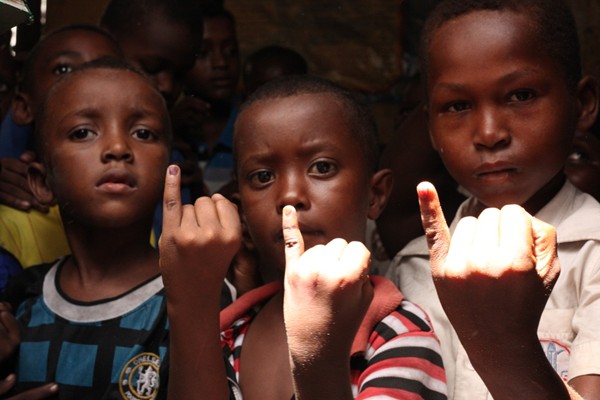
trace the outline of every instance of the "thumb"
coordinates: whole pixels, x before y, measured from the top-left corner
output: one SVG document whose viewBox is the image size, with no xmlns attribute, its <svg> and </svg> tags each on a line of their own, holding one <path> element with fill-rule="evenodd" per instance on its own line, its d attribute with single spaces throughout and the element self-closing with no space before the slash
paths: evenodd
<svg viewBox="0 0 600 400">
<path fill-rule="evenodd" d="M 303 238 L 298 226 L 296 211 L 294 207 L 289 205 L 284 207 L 282 214 L 282 225 L 283 237 L 285 245 L 285 251 L 286 267 L 291 264 L 297 261 L 304 252 L 304 245 Z"/>
<path fill-rule="evenodd" d="M 534 239 L 534 254 L 536 261 L 536 270 L 538 274 L 543 280 L 545 287 L 551 290 L 560 272 L 560 268 L 556 246 L 556 232 L 554 227 L 534 217 L 532 219 L 532 228 Z"/>
<path fill-rule="evenodd" d="M 439 200 L 437 192 L 432 184 L 428 182 L 421 182 L 417 187 L 418 196 L 420 208 L 422 225 L 425 232 L 430 255 L 430 262 L 433 275 L 438 277 L 441 273 L 441 269 L 449 251 L 450 241 L 450 234 Z"/>
</svg>

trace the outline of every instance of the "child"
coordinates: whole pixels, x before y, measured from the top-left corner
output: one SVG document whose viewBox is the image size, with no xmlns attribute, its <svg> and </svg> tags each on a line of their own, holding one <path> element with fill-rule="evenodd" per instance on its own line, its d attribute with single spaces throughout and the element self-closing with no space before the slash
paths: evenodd
<svg viewBox="0 0 600 400">
<path fill-rule="evenodd" d="M 73 68 L 86 62 L 104 56 L 119 56 L 121 52 L 118 45 L 110 35 L 94 26 L 82 24 L 76 24 L 62 27 L 45 35 L 31 51 L 25 62 L 20 83 L 11 110 L 3 122 L 0 134 L 0 157 L 2 157 L 2 169 L 0 169 L 0 202 L 25 211 L 34 208 L 47 212 L 47 208 L 37 205 L 29 192 L 26 182 L 26 162 L 18 160 L 21 157 L 30 161 L 31 156 L 22 156 L 27 150 L 31 150 L 32 123 L 38 104 L 45 95 L 50 87 L 66 73 L 70 72 Z"/>
<path fill-rule="evenodd" d="M 600 392 L 600 368 L 597 361 L 600 356 L 600 303 L 598 294 L 600 281 L 600 205 L 591 197 L 577 190 L 566 180 L 563 169 L 571 148 L 575 130 L 587 131 L 596 117 L 598 105 L 597 91 L 592 79 L 581 75 L 576 29 L 569 7 L 559 0 L 498 1 L 450 0 L 441 3 L 428 20 L 423 35 L 423 68 L 426 85 L 428 117 L 432 142 L 451 174 L 472 196 L 461 205 L 451 226 L 453 230 L 463 216 L 479 216 L 483 208 L 517 204 L 535 217 L 556 227 L 562 273 L 545 308 L 537 331 L 543 350 L 557 372 L 586 398 L 596 398 Z M 389 274 L 407 297 L 425 307 L 440 338 L 451 398 L 486 399 L 489 394 L 464 349 L 443 311 L 435 292 L 428 261 L 428 251 L 424 237 L 411 242 L 395 258 L 395 266 Z M 509 365 L 519 359 L 515 351 L 499 354 L 493 349 L 506 349 L 513 339 L 526 337 L 524 331 L 504 332 L 487 349 L 488 366 Z M 505 390 L 518 389 L 528 375 L 514 367 L 515 377 L 500 376 Z M 500 324 L 511 317 L 494 298 L 482 300 Z M 522 293 L 504 292 L 506 298 L 521 299 Z"/>
<path fill-rule="evenodd" d="M 194 65 L 195 56 L 200 50 L 203 29 L 202 12 L 200 2 L 185 0 L 110 0 L 107 5 L 100 19 L 100 26 L 110 32 L 121 46 L 128 62 L 148 75 L 156 85 L 167 102 L 167 106 L 171 108 L 183 90 L 184 78 Z"/>
<path fill-rule="evenodd" d="M 417 187 L 423 223 L 431 257 L 431 271 L 441 303 L 476 369 L 496 399 L 582 399 L 553 369 L 553 359 L 547 357 L 539 343 L 537 332 L 538 323 L 560 271 L 556 245 L 556 232 L 553 227 L 531 216 L 518 205 L 485 209 L 478 218 L 470 217 L 463 218 L 456 227 L 452 240 L 435 189 L 426 181 Z"/>
<path fill-rule="evenodd" d="M 372 115 L 348 92 L 326 81 L 308 76 L 295 76 L 270 82 L 258 89 L 241 109 L 236 125 L 234 148 L 242 209 L 249 232 L 258 252 L 264 280 L 269 283 L 245 294 L 221 313 L 221 342 L 228 362 L 224 369 L 216 352 L 217 294 L 212 287 L 221 280 L 239 241 L 240 229 L 236 211 L 220 197 L 198 201 L 195 208 L 179 205 L 176 168 L 166 177 L 164 231 L 160 246 L 162 271 L 166 281 L 172 339 L 171 346 L 170 398 L 220 398 L 226 391 L 225 370 L 233 395 L 251 399 L 289 399 L 295 394 L 299 398 L 338 399 L 381 395 L 390 398 L 420 398 L 445 399 L 445 380 L 436 338 L 420 308 L 409 302 L 384 278 L 367 279 L 369 253 L 359 241 L 364 241 L 367 218 L 376 218 L 385 204 L 391 185 L 390 170 L 378 170 L 376 130 Z M 198 257 L 221 261 L 213 271 L 197 267 Z M 196 358 L 209 352 L 213 367 L 209 372 L 201 368 Z M 200 309 L 205 313 L 191 320 L 188 314 Z M 209 397 L 204 392 L 206 386 L 212 391 Z"/>
<path fill-rule="evenodd" d="M 237 104 L 236 93 L 240 70 L 240 61 L 234 16 L 228 11 L 218 6 L 203 8 L 204 31 L 202 38 L 202 47 L 198 54 L 193 68 L 186 76 L 186 95 L 179 103 L 173 117 L 176 136 L 180 135 L 195 151 L 203 169 L 204 182 L 209 193 L 215 193 L 232 180 L 233 170 L 232 142 L 233 138 L 233 127 L 237 114 Z"/>
<path fill-rule="evenodd" d="M 41 161 L 30 164 L 29 179 L 33 192 L 42 203 L 58 202 L 72 254 L 51 265 L 30 268 L 26 273 L 41 276 L 40 282 L 32 282 L 27 289 L 40 285 L 42 293 L 21 303 L 16 314 L 22 329 L 16 371 L 18 392 L 49 382 L 56 382 L 60 399 L 107 398 L 154 398 L 160 385 L 166 383 L 166 373 L 160 368 L 169 343 L 162 280 L 159 274 L 157 251 L 151 247 L 148 238 L 155 206 L 161 195 L 163 175 L 169 159 L 169 147 L 171 136 L 168 112 L 162 97 L 148 79 L 116 60 L 98 60 L 70 73 L 52 87 L 36 114 L 36 147 Z M 6 298 L 14 301 L 16 293 L 10 291 Z"/>
<path fill-rule="evenodd" d="M 14 100 L 12 110 L 6 119 L 0 137 L 4 158 L 1 159 L 0 180 L 0 232 L 0 290 L 5 287 L 7 279 L 21 268 L 25 268 L 45 262 L 50 262 L 70 252 L 61 221 L 58 207 L 39 203 L 32 194 L 27 183 L 27 169 L 35 157 L 32 151 L 32 142 L 35 114 L 51 86 L 74 68 L 88 61 L 107 56 L 120 57 L 121 53 L 116 41 L 104 31 L 94 26 L 78 24 L 63 27 L 49 33 L 34 47 L 25 63 L 21 86 Z M 12 201 L 18 199 L 27 201 Z"/>
</svg>

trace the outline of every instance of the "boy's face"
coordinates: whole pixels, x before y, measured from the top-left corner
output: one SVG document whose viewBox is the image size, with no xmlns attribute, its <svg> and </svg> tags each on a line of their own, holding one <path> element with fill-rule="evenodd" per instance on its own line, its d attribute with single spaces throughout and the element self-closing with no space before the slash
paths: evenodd
<svg viewBox="0 0 600 400">
<path fill-rule="evenodd" d="M 197 95 L 210 102 L 215 101 L 229 101 L 233 95 L 236 89 L 240 71 L 240 60 L 237 39 L 234 27 L 229 19 L 225 17 L 204 18 L 204 32 L 201 51 L 197 57 L 194 67 L 188 75 L 187 80 L 190 93 Z"/>
<path fill-rule="evenodd" d="M 87 62 L 106 56 L 119 57 L 119 50 L 115 44 L 99 33 L 83 30 L 69 30 L 52 35 L 43 43 L 32 68 L 33 77 L 30 92 L 31 107 L 35 110 L 53 84 L 61 78 L 63 74 L 69 73 L 72 69 Z"/>
<path fill-rule="evenodd" d="M 44 139 L 43 148 L 43 158 L 46 168 L 48 185 L 59 202 L 64 217 L 99 226 L 126 226 L 133 222 L 150 218 L 162 191 L 164 175 L 169 156 L 168 115 L 163 99 L 145 79 L 129 71 L 104 69 L 95 69 L 79 73 L 51 92 L 42 122 L 41 133 Z"/>
<path fill-rule="evenodd" d="M 453 177 L 487 207 L 500 207 L 511 202 L 522 205 L 531 212 L 535 212 L 548 202 L 562 182 L 561 172 L 571 147 L 572 136 L 577 122 L 577 109 L 574 95 L 569 91 L 564 74 L 556 62 L 540 51 L 527 16 L 511 12 L 477 11 L 457 18 L 444 24 L 433 33 L 429 49 L 428 80 L 428 107 L 431 136 L 435 147 Z"/>
<path fill-rule="evenodd" d="M 194 64 L 195 56 L 200 47 L 200 38 L 195 38 L 185 24 L 176 22 L 164 17 L 160 12 L 154 11 L 149 13 L 133 32 L 118 39 L 127 60 L 134 66 L 148 75 L 166 100 L 168 108 L 172 106 L 182 91 L 185 76 Z"/>
<path fill-rule="evenodd" d="M 261 263 L 268 268 L 284 269 L 284 246 L 281 227 L 282 209 L 286 204 L 297 208 L 299 225 L 304 238 L 306 250 L 318 244 L 325 244 L 336 237 L 364 241 L 366 221 L 369 211 L 370 175 L 365 159 L 363 149 L 350 131 L 346 114 L 339 102 L 329 94 L 304 94 L 280 99 L 269 99 L 257 102 L 241 113 L 237 120 L 235 142 L 237 161 L 237 172 L 242 207 L 251 237 L 260 255 Z"/>
</svg>

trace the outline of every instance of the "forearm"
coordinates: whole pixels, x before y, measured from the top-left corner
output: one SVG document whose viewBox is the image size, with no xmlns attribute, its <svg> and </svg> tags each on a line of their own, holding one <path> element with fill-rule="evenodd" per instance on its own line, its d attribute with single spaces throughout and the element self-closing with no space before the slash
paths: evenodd
<svg viewBox="0 0 600 400">
<path fill-rule="evenodd" d="M 219 303 L 204 307 L 199 303 L 193 312 L 187 312 L 180 307 L 168 306 L 170 326 L 170 362 L 168 398 L 173 400 L 186 399 L 221 399 L 225 400 L 229 398 L 229 391 L 227 383 L 223 354 L 221 349 L 219 333 Z"/>
<path fill-rule="evenodd" d="M 486 385 L 495 400 L 511 399 L 520 398 L 534 400 L 567 400 L 572 398 L 564 382 L 551 366 L 537 341 L 532 341 L 530 345 L 523 345 L 510 349 L 496 349 L 488 353 L 488 357 L 483 357 L 486 352 L 481 352 L 475 358 L 471 357 L 472 364 Z M 490 343 L 490 347 L 495 346 Z"/>
<path fill-rule="evenodd" d="M 335 363 L 330 360 L 326 360 L 310 362 L 291 362 L 292 371 L 295 395 L 296 400 L 308 400 L 331 399 L 341 400 L 348 399 L 353 399 L 350 381 L 350 377 L 349 358 L 345 356 L 345 360 Z"/>
</svg>

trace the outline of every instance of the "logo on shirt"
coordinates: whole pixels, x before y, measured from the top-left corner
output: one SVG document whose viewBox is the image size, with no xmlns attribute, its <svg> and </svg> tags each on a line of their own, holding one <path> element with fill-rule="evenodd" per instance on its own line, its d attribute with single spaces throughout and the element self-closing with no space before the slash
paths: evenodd
<svg viewBox="0 0 600 400">
<path fill-rule="evenodd" d="M 564 381 L 568 381 L 568 371 L 570 356 L 570 351 L 568 346 L 558 341 L 545 339 L 541 339 L 540 341 L 548 360 L 554 369 L 561 377 Z"/>
<path fill-rule="evenodd" d="M 159 378 L 160 356 L 147 352 L 138 355 L 127 362 L 120 375 L 119 384 L 119 388 L 123 399 L 130 400 L 154 399 L 158 393 L 159 383 Z"/>
</svg>

